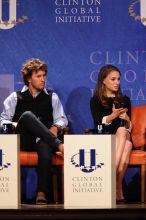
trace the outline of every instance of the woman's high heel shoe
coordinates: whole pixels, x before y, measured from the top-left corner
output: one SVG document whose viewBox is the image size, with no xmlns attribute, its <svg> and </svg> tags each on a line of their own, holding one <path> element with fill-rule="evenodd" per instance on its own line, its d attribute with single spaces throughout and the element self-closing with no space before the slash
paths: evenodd
<svg viewBox="0 0 146 220">
<path fill-rule="evenodd" d="M 126 203 L 126 199 L 124 198 L 120 198 L 122 199 L 116 199 L 116 203 L 119 204 L 125 204 Z"/>
</svg>

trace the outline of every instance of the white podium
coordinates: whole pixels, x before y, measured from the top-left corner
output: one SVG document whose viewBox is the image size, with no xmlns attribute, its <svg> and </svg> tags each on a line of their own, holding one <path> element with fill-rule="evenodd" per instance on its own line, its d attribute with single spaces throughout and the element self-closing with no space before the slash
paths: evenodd
<svg viewBox="0 0 146 220">
<path fill-rule="evenodd" d="M 116 180 L 115 157 L 115 135 L 65 135 L 64 140 L 64 208 L 68 209 L 79 208 L 93 209 L 100 208 L 116 208 Z"/>
<path fill-rule="evenodd" d="M 19 161 L 19 135 L 11 134 L 12 135 L 3 134 L 5 135 L 0 135 L 0 209 L 11 209 L 9 208 L 15 209 L 19 207 L 20 201 L 20 188 Z"/>
</svg>

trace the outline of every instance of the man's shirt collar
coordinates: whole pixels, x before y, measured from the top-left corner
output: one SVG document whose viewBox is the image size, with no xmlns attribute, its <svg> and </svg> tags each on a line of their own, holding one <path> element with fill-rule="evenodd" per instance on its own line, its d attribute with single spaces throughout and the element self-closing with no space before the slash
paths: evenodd
<svg viewBox="0 0 146 220">
<path fill-rule="evenodd" d="M 24 85 L 21 91 L 22 93 L 28 90 L 28 86 Z M 48 95 L 47 89 L 45 88 L 42 90 Z M 40 92 L 39 90 L 35 97 L 39 94 L 40 94 L 41 90 Z"/>
</svg>

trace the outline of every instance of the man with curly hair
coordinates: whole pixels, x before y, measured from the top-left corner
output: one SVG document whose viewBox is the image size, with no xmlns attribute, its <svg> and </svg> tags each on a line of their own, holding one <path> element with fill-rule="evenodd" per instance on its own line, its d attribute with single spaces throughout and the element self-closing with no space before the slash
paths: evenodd
<svg viewBox="0 0 146 220">
<path fill-rule="evenodd" d="M 45 86 L 47 71 L 47 67 L 46 63 L 40 60 L 41 59 L 31 58 L 24 63 L 21 71 L 23 80 L 25 84 L 21 91 L 16 91 L 12 93 L 5 99 L 4 104 L 3 110 L 0 117 L 0 123 L 1 127 L 7 123 L 12 123 L 15 127 L 15 132 L 20 134 L 20 151 L 37 151 L 38 155 L 38 186 L 36 200 L 36 204 L 47 204 L 47 199 L 49 176 L 50 174 L 49 169 L 51 169 L 52 159 L 52 154 L 58 150 L 62 155 L 64 151 L 64 147 L 62 143 L 57 137 L 58 133 L 62 131 L 63 128 L 67 126 L 68 122 L 61 103 L 57 94 L 56 93 L 46 89 Z"/>
</svg>

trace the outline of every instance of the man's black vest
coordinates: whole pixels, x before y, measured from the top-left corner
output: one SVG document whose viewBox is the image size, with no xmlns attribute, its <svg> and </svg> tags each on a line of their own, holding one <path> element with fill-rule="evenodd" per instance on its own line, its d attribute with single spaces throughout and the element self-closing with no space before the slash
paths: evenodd
<svg viewBox="0 0 146 220">
<path fill-rule="evenodd" d="M 40 121 L 49 128 L 50 128 L 53 122 L 53 117 L 52 98 L 52 92 L 50 91 L 46 91 L 49 93 L 47 94 L 42 90 L 38 96 L 34 98 L 33 97 L 29 91 L 28 89 L 27 91 L 23 92 L 17 91 L 17 103 L 14 116 L 13 117 L 13 122 L 17 122 L 22 114 L 26 111 L 30 111 L 33 112 Z"/>
</svg>

